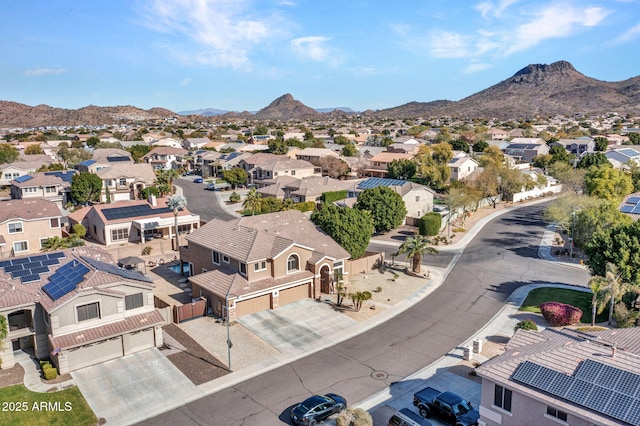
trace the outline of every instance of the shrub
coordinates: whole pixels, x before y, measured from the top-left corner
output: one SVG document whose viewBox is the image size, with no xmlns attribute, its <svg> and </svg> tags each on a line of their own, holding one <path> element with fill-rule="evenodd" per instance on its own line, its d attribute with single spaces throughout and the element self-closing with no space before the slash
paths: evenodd
<svg viewBox="0 0 640 426">
<path fill-rule="evenodd" d="M 148 255 L 150 254 L 152 250 L 152 246 L 144 246 L 141 251 L 141 255 Z"/>
<path fill-rule="evenodd" d="M 46 368 L 50 368 L 52 367 L 50 361 L 48 360 L 40 360 L 39 362 L 42 369 Z"/>
<path fill-rule="evenodd" d="M 540 309 L 543 316 L 553 326 L 563 326 L 575 324 L 579 322 L 582 315 L 582 310 L 573 306 L 567 304 L 556 302 L 545 302 L 540 305 Z"/>
<path fill-rule="evenodd" d="M 79 223 L 78 224 L 74 224 L 72 227 L 72 233 L 76 235 L 80 238 L 84 238 L 86 235 L 87 230 L 85 226 Z"/>
<path fill-rule="evenodd" d="M 315 207 L 315 202 L 311 201 L 306 201 L 308 202 L 303 202 L 297 203 L 293 205 L 293 208 L 302 212 L 313 211 Z"/>
<path fill-rule="evenodd" d="M 538 331 L 538 328 L 536 324 L 533 320 L 529 319 L 518 322 L 514 328 L 514 332 L 515 331 L 519 329 L 526 330 L 531 330 Z"/>
<path fill-rule="evenodd" d="M 347 408 L 346 410 L 342 411 L 336 419 L 336 426 L 369 426 L 373 425 L 373 420 L 370 414 L 366 411 L 360 408 Z"/>
<path fill-rule="evenodd" d="M 241 198 L 239 194 L 238 195 L 235 191 L 230 194 L 229 201 L 232 203 L 236 203 L 240 202 Z"/>
<path fill-rule="evenodd" d="M 436 212 L 431 212 L 426 214 L 419 220 L 418 225 L 420 235 L 433 236 L 437 235 L 440 230 L 442 218 L 440 214 Z"/>
<path fill-rule="evenodd" d="M 57 376 L 57 371 L 54 367 L 50 366 L 46 368 L 43 368 L 43 371 L 45 380 L 52 380 L 56 378 Z"/>
<path fill-rule="evenodd" d="M 347 190 L 342 190 L 340 191 L 331 191 L 323 193 L 320 197 L 321 201 L 328 203 L 332 203 L 338 200 L 346 199 L 347 195 Z"/>
</svg>

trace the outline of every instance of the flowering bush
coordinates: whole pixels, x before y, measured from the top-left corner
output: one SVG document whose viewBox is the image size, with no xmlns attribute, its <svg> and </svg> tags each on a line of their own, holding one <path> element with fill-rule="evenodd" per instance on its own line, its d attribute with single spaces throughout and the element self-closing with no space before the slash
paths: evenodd
<svg viewBox="0 0 640 426">
<path fill-rule="evenodd" d="M 581 309 L 575 307 L 570 305 L 557 302 L 545 302 L 540 305 L 541 312 L 544 318 L 552 324 L 552 326 L 564 326 L 579 323 L 581 317 L 583 313 Z"/>
</svg>

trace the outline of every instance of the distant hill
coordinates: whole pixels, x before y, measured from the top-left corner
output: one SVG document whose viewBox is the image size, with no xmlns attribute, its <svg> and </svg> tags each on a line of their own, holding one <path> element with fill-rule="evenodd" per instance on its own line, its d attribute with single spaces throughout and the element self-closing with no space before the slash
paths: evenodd
<svg viewBox="0 0 640 426">
<path fill-rule="evenodd" d="M 230 111 L 213 108 L 207 108 L 203 109 L 188 111 L 182 111 L 177 113 L 180 115 L 186 116 L 189 115 L 199 115 L 208 117 L 221 115 L 229 112 Z"/>
<path fill-rule="evenodd" d="M 569 62 L 561 61 L 550 64 L 531 64 L 504 81 L 456 102 L 445 100 L 426 102 L 412 102 L 396 107 L 374 111 L 366 110 L 362 116 L 399 118 L 452 116 L 462 118 L 482 117 L 487 118 L 512 119 L 559 115 L 571 116 L 577 113 L 603 114 L 609 112 L 640 114 L 640 76 L 617 82 L 606 82 L 587 77 L 576 70 Z M 32 106 L 6 101 L 0 101 L 0 126 L 29 127 L 60 125 L 95 125 L 154 120 L 178 116 L 173 112 L 160 108 L 144 110 L 131 106 L 104 107 L 90 106 L 75 110 L 56 108 L 45 105 Z M 210 108 L 179 113 L 222 119 L 273 119 L 277 120 L 300 119 L 320 120 L 347 116 L 355 112 L 348 107 L 314 110 L 286 93 L 258 112 L 231 112 Z"/>
</svg>

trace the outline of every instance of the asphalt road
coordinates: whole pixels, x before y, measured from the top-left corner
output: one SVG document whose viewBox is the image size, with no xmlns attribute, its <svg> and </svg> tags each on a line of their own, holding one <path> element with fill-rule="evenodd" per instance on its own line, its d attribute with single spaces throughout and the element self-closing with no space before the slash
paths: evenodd
<svg viewBox="0 0 640 426">
<path fill-rule="evenodd" d="M 215 218 L 225 220 L 231 220 L 236 217 L 226 212 L 218 203 L 214 192 L 206 189 L 206 183 L 193 183 L 194 176 L 188 177 L 182 177 L 175 181 L 175 185 L 180 187 L 183 191 L 183 195 L 187 200 L 187 208 L 192 212 L 200 215 L 200 219 L 206 223 Z"/>
<path fill-rule="evenodd" d="M 542 205 L 524 207 L 505 214 L 485 226 L 465 250 L 443 284 L 426 299 L 387 322 L 365 333 L 326 349 L 146 421 L 146 425 L 232 425 L 255 426 L 290 424 L 289 412 L 293 405 L 315 393 L 335 392 L 344 396 L 352 403 L 362 400 L 390 386 L 393 394 L 393 384 L 428 365 L 470 337 L 496 314 L 512 291 L 522 285 L 534 283 L 557 283 L 586 285 L 588 274 L 582 270 L 554 264 L 538 258 L 537 253 L 545 225 L 542 219 Z"/>
</svg>

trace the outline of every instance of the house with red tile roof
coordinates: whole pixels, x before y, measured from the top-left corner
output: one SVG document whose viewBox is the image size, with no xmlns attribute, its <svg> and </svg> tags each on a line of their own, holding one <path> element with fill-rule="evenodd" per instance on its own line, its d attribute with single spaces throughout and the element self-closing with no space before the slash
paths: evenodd
<svg viewBox="0 0 640 426">
<path fill-rule="evenodd" d="M 151 348 L 161 346 L 163 342 L 161 326 L 165 324 L 163 316 L 154 306 L 153 281 L 137 271 L 119 268 L 108 253 L 100 249 L 82 246 L 64 250 L 0 260 L 0 314 L 7 318 L 8 334 L 4 342 L 4 351 L 0 352 L 3 368 L 11 368 L 14 364 L 13 352 L 23 350 L 38 359 L 50 359 L 61 374 Z"/>
<path fill-rule="evenodd" d="M 57 205 L 52 201 L 34 198 L 35 199 L 19 199 L 0 202 L 0 259 L 32 253 L 39 253 L 48 239 L 52 237 L 62 237 L 62 215 Z"/>
<path fill-rule="evenodd" d="M 348 271 L 349 254 L 329 236 L 320 230 L 302 213 L 296 210 L 289 210 L 275 213 L 244 217 L 230 221 L 212 220 L 186 237 L 187 247 L 181 247 L 181 259 L 190 265 L 190 269 L 195 275 L 189 277 L 194 297 L 205 297 L 215 316 L 229 317 L 231 321 L 243 316 L 267 309 L 275 309 L 285 304 L 331 292 L 335 275 L 345 275 Z"/>
</svg>

